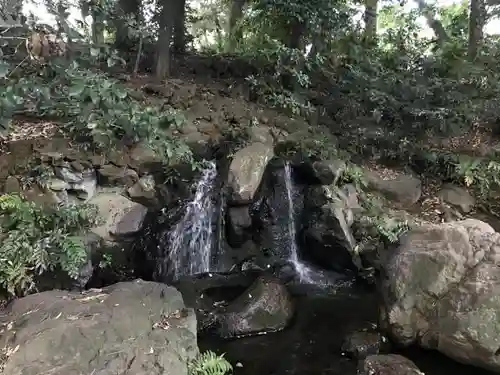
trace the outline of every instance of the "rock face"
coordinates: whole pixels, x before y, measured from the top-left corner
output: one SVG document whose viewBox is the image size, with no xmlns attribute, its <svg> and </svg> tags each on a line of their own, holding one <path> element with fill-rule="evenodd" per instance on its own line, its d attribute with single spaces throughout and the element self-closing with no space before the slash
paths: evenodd
<svg viewBox="0 0 500 375">
<path fill-rule="evenodd" d="M 261 333 L 272 332 L 282 330 L 289 324 L 294 312 L 293 304 L 289 293 L 286 287 L 278 280 L 269 275 L 260 277 L 240 296 L 226 307 L 223 312 L 217 315 L 217 322 L 218 326 L 217 333 L 224 338 L 253 335 Z"/>
<path fill-rule="evenodd" d="M 360 362 L 358 370 L 358 375 L 424 375 L 412 361 L 400 355 L 392 354 L 386 355 L 373 355 L 369 356 L 364 360 Z"/>
<path fill-rule="evenodd" d="M 252 200 L 259 186 L 267 164 L 274 155 L 272 145 L 256 142 L 236 152 L 229 167 L 228 182 L 231 193 L 231 201 L 236 204 L 247 204 Z"/>
<path fill-rule="evenodd" d="M 351 231 L 354 215 L 353 210 L 360 209 L 355 188 L 350 185 L 340 188 L 333 185 L 327 186 L 313 186 L 309 188 L 305 200 L 305 211 L 303 217 L 305 247 L 309 256 L 325 267 L 342 270 L 353 267 L 353 258 L 358 264 L 357 259 L 353 256 L 356 243 Z"/>
<path fill-rule="evenodd" d="M 383 273 L 385 277 L 382 287 L 384 305 L 381 310 L 381 321 L 396 341 L 404 345 L 419 343 L 423 348 L 435 349 L 460 362 L 474 365 L 495 371 L 500 373 L 500 323 L 500 234 L 496 233 L 488 224 L 474 219 L 468 219 L 463 221 L 423 226 L 408 232 L 402 239 L 400 245 L 383 265 Z"/>
<path fill-rule="evenodd" d="M 104 375 L 124 374 L 145 375 L 187 375 L 187 361 L 198 354 L 195 316 L 192 309 L 185 308 L 181 294 L 174 288 L 161 284 L 137 280 L 116 284 L 102 290 L 93 290 L 84 294 L 64 292 L 56 290 L 32 295 L 15 301 L 7 308 L 5 316 L 2 320 L 2 347 L 19 348 L 6 359 L 3 375 L 37 375 L 47 373 L 58 375 L 87 374 Z"/>
</svg>

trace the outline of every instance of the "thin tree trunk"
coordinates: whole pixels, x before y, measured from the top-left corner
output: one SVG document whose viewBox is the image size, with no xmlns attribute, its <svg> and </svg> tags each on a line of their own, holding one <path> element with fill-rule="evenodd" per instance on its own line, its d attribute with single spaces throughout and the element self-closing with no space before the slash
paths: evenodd
<svg viewBox="0 0 500 375">
<path fill-rule="evenodd" d="M 482 44 L 483 38 L 483 29 L 486 22 L 486 18 L 487 14 L 486 9 L 486 5 L 484 0 L 471 0 L 470 8 L 469 25 L 468 57 L 472 62 L 476 59 L 480 45 Z"/>
<path fill-rule="evenodd" d="M 419 9 L 425 17 L 428 24 L 433 30 L 439 44 L 442 44 L 449 39 L 446 31 L 444 27 L 440 21 L 435 18 L 434 14 L 430 8 L 426 5 L 425 0 L 416 0 L 418 5 Z"/>
<path fill-rule="evenodd" d="M 117 6 L 119 9 L 119 15 L 114 22 L 114 26 L 116 30 L 115 43 L 115 48 L 124 53 L 129 52 L 135 45 L 140 37 L 136 36 L 131 37 L 131 32 L 130 27 L 125 19 L 126 18 L 130 18 L 136 23 L 135 28 L 138 29 L 141 21 L 141 0 L 118 0 Z"/>
<path fill-rule="evenodd" d="M 170 49 L 170 45 L 172 41 L 174 14 L 174 9 L 172 9 L 172 0 L 163 0 L 161 6 L 160 18 L 159 22 L 160 24 L 159 37 L 157 43 L 156 79 L 162 80 L 168 77 L 170 73 L 170 64 L 171 60 Z"/>
<path fill-rule="evenodd" d="M 185 52 L 186 48 L 186 29 L 185 25 L 186 7 L 186 0 L 175 0 L 176 9 L 174 22 L 174 26 L 173 46 L 175 53 L 181 54 Z"/>
<path fill-rule="evenodd" d="M 242 19 L 243 15 L 243 10 L 246 0 L 232 0 L 231 5 L 229 21 L 228 35 L 228 39 L 226 51 L 229 52 L 234 52 L 235 48 L 240 42 L 242 38 L 242 33 L 241 28 L 238 27 L 238 22 Z"/>
<path fill-rule="evenodd" d="M 376 38 L 377 28 L 377 22 L 378 0 L 366 0 L 365 3 L 364 21 L 365 23 L 365 39 L 368 41 L 372 41 Z"/>
</svg>

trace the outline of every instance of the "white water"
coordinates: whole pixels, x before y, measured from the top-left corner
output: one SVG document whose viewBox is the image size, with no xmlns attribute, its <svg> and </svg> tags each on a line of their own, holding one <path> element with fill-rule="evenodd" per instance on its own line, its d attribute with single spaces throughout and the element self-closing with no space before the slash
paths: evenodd
<svg viewBox="0 0 500 375">
<path fill-rule="evenodd" d="M 184 216 L 175 226 L 168 236 L 170 245 L 170 249 L 167 260 L 169 263 L 170 274 L 176 279 L 180 276 L 185 275 L 191 275 L 210 271 L 212 249 L 214 237 L 213 223 L 215 206 L 213 198 L 213 191 L 217 176 L 216 164 L 213 162 L 209 162 L 200 179 L 195 186 L 196 191 L 193 200 L 188 203 Z"/>
<path fill-rule="evenodd" d="M 296 237 L 296 232 L 295 209 L 293 199 L 293 184 L 291 176 L 291 168 L 289 163 L 286 163 L 284 168 L 285 172 L 285 185 L 287 194 L 288 206 L 288 232 L 290 251 L 289 260 L 293 265 L 301 283 L 310 284 L 318 284 L 314 276 L 316 276 L 314 271 L 300 260 L 298 256 L 298 249 Z"/>
</svg>

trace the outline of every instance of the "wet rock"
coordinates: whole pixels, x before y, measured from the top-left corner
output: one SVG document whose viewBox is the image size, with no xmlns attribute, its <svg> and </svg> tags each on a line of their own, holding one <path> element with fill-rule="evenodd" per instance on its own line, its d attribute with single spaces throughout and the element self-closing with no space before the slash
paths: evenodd
<svg viewBox="0 0 500 375">
<path fill-rule="evenodd" d="M 118 237 L 130 236 L 136 233 L 141 229 L 147 212 L 147 208 L 140 204 L 131 201 L 127 198 L 121 195 L 114 193 L 99 193 L 88 202 L 94 204 L 98 207 L 100 217 L 103 219 L 104 223 L 101 225 L 92 229 L 92 231 L 106 241 L 113 241 Z"/>
<path fill-rule="evenodd" d="M 461 210 L 462 213 L 469 213 L 475 205 L 475 199 L 465 188 L 451 184 L 444 184 L 438 194 L 439 197 L 446 203 Z"/>
<path fill-rule="evenodd" d="M 361 331 L 350 333 L 344 340 L 341 350 L 350 357 L 356 359 L 363 359 L 370 355 L 378 354 L 388 346 L 387 339 L 377 332 Z"/>
<path fill-rule="evenodd" d="M 117 167 L 113 165 L 109 164 L 103 166 L 97 170 L 97 176 L 98 184 L 102 186 L 131 186 L 137 182 L 139 178 L 137 173 L 134 170 L 122 167 Z"/>
<path fill-rule="evenodd" d="M 500 234 L 496 232 L 487 224 L 473 218 L 461 221 L 417 227 L 402 237 L 400 245 L 388 257 L 382 268 L 385 279 L 381 287 L 383 298 L 383 306 L 380 319 L 383 328 L 387 329 L 396 342 L 406 346 L 416 343 L 425 348 L 437 350 L 460 362 L 474 365 L 498 372 L 500 372 L 500 358 L 498 354 L 500 331 L 500 288 Z"/>
<path fill-rule="evenodd" d="M 242 206 L 238 207 L 229 207 L 227 213 L 227 240 L 229 245 L 236 248 L 240 247 L 248 240 L 249 234 L 247 230 L 249 228 L 252 226 L 252 220 L 250 214 L 250 208 L 247 206 Z"/>
<path fill-rule="evenodd" d="M 239 297 L 228 305 L 223 312 L 218 313 L 217 320 L 218 328 L 216 331 L 218 335 L 224 338 L 247 336 L 283 330 L 289 323 L 293 317 L 294 309 L 290 294 L 285 286 L 277 279 L 267 275 L 260 277 Z"/>
<path fill-rule="evenodd" d="M 385 355 L 371 355 L 362 361 L 360 363 L 358 369 L 358 375 L 424 375 L 412 361 L 400 355 L 392 354 Z"/>
<path fill-rule="evenodd" d="M 235 204 L 247 204 L 252 200 L 259 186 L 267 164 L 273 156 L 273 149 L 272 145 L 260 143 L 254 143 L 236 152 L 230 164 L 228 178 L 228 184 L 231 192 L 230 201 Z"/>
<path fill-rule="evenodd" d="M 74 183 L 80 183 L 83 181 L 83 177 L 81 173 L 72 170 L 71 168 L 62 166 L 58 166 L 54 168 L 54 172 L 57 178 L 58 178 L 66 182 L 71 184 Z"/>
<path fill-rule="evenodd" d="M 56 290 L 35 294 L 16 300 L 3 311 L 0 320 L 2 328 L 9 324 L 11 329 L 3 331 L 0 341 L 2 348 L 16 348 L 6 360 L 2 375 L 36 375 L 48 373 L 55 375 L 82 374 L 102 375 L 131 373 L 139 375 L 163 375 L 168 368 L 168 375 L 188 375 L 187 362 L 198 354 L 195 316 L 193 310 L 185 307 L 181 294 L 175 289 L 163 284 L 137 280 L 115 284 L 101 290 L 91 290 L 82 294 Z"/>
<path fill-rule="evenodd" d="M 410 175 L 400 174 L 386 178 L 377 172 L 370 170 L 365 170 L 365 177 L 370 188 L 381 193 L 388 199 L 401 204 L 410 206 L 416 203 L 420 199 L 422 186 L 420 179 Z"/>
<path fill-rule="evenodd" d="M 133 201 L 141 204 L 147 207 L 158 207 L 159 203 L 156 192 L 155 182 L 153 176 L 149 175 L 145 175 L 139 179 L 139 181 L 129 188 L 128 188 L 127 192 L 129 196 Z"/>
<path fill-rule="evenodd" d="M 303 231 L 306 251 L 308 256 L 325 268 L 337 270 L 353 269 L 354 264 L 361 269 L 361 264 L 355 252 L 356 242 L 351 231 L 354 215 L 353 210 L 359 209 L 356 191 L 348 187 L 341 189 L 332 185 L 328 186 L 310 186 L 305 198 L 305 212 L 303 216 Z"/>
</svg>

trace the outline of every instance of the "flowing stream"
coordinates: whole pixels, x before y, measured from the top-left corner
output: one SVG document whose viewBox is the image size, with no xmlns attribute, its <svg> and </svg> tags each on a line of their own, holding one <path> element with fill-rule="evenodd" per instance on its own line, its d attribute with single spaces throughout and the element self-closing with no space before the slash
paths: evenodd
<svg viewBox="0 0 500 375">
<path fill-rule="evenodd" d="M 214 245 L 214 215 L 216 207 L 216 203 L 213 196 L 217 177 L 217 170 L 215 162 L 208 162 L 206 167 L 203 171 L 200 179 L 195 186 L 195 193 L 193 199 L 188 203 L 183 217 L 168 234 L 168 238 L 170 246 L 168 256 L 166 260 L 169 264 L 170 274 L 175 279 L 183 275 L 192 275 L 207 272 L 211 270 L 212 256 L 212 248 Z"/>
</svg>

